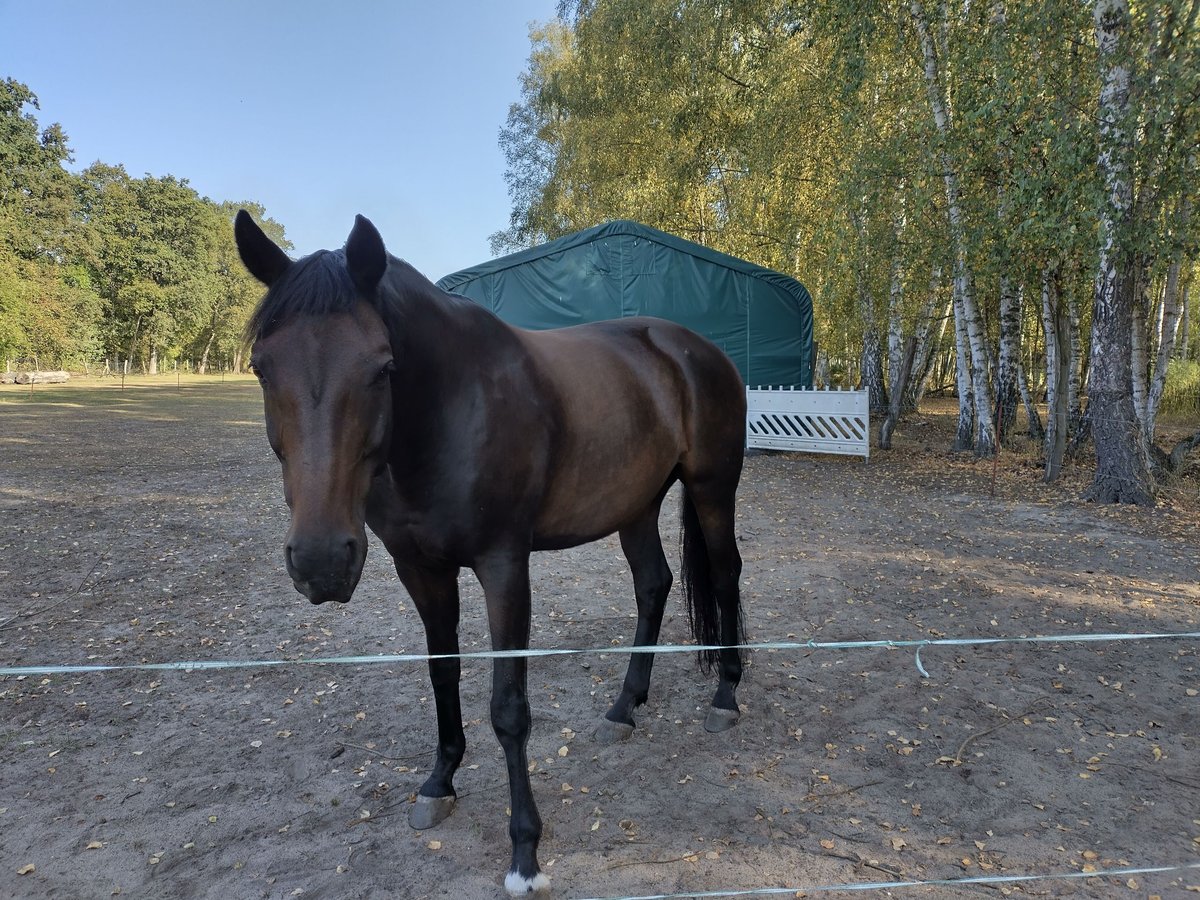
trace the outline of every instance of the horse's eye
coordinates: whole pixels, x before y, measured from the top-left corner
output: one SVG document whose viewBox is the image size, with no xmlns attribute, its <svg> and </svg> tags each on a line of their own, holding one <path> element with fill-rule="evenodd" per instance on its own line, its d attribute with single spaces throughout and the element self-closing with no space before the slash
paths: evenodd
<svg viewBox="0 0 1200 900">
<path fill-rule="evenodd" d="M 395 370 L 395 365 L 393 361 L 389 361 L 386 365 L 382 367 L 375 377 L 374 381 L 377 383 L 381 383 L 388 379 Z"/>
<path fill-rule="evenodd" d="M 249 370 L 260 382 L 264 380 L 264 376 L 258 366 L 253 363 L 249 364 Z"/>
</svg>

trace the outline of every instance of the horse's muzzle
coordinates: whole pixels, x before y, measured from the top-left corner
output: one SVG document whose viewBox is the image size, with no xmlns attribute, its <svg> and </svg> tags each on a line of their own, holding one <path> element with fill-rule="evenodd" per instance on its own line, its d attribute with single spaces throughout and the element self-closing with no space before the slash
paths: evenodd
<svg viewBox="0 0 1200 900">
<path fill-rule="evenodd" d="M 365 558 L 365 542 L 351 537 L 305 540 L 290 539 L 285 548 L 285 564 L 296 590 L 316 605 L 331 601 L 341 603 L 348 602 L 360 578 Z"/>
</svg>

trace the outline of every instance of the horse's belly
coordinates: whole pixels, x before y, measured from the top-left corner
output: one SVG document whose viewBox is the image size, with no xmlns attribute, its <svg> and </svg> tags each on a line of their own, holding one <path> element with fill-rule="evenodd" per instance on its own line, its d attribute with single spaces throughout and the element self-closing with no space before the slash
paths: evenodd
<svg viewBox="0 0 1200 900">
<path fill-rule="evenodd" d="M 596 540 L 626 527 L 644 516 L 652 504 L 660 499 L 678 461 L 677 457 L 645 458 L 651 454 L 643 454 L 641 458 L 629 460 L 615 466 L 596 461 L 587 466 L 581 466 L 561 476 L 550 486 L 534 528 L 534 549 L 560 549 Z"/>
</svg>

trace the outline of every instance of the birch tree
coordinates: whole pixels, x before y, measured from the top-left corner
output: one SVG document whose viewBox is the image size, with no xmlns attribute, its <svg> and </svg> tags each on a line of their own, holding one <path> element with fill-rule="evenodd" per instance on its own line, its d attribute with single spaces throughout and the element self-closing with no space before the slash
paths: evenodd
<svg viewBox="0 0 1200 900">
<path fill-rule="evenodd" d="M 1129 249 L 1133 195 L 1131 161 L 1133 137 L 1130 126 L 1130 14 L 1127 0 L 1095 0 L 1094 17 L 1101 69 L 1101 88 L 1099 97 L 1100 145 L 1098 164 L 1105 185 L 1105 198 L 1099 209 L 1100 229 L 1099 262 L 1095 285 L 1089 386 L 1089 415 L 1097 452 L 1097 471 L 1086 497 L 1099 502 L 1129 502 L 1145 505 L 1154 503 L 1155 486 L 1141 429 L 1133 404 L 1132 358 L 1133 310 L 1136 283 L 1135 264 Z"/>
<path fill-rule="evenodd" d="M 918 37 L 931 113 L 940 141 L 937 157 L 943 171 L 950 239 L 953 253 L 953 285 L 956 317 L 961 317 L 961 326 L 956 329 L 961 339 L 964 335 L 968 345 L 966 353 L 959 352 L 960 360 L 966 362 L 971 386 L 973 417 L 973 449 L 978 456 L 991 456 L 995 451 L 996 441 L 992 418 L 993 396 L 990 375 L 990 357 L 987 338 L 973 291 L 957 161 L 951 151 L 951 122 L 943 71 L 928 16 L 921 0 L 911 0 L 910 9 L 914 28 Z"/>
</svg>

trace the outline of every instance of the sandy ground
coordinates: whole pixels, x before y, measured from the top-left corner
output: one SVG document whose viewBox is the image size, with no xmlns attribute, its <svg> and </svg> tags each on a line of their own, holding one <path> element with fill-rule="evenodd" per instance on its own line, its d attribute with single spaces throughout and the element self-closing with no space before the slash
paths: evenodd
<svg viewBox="0 0 1200 900">
<path fill-rule="evenodd" d="M 925 648 L 923 678 L 910 650 L 755 651 L 742 681 L 740 726 L 715 737 L 700 727 L 713 687 L 688 654 L 662 656 L 634 737 L 617 747 L 594 744 L 589 733 L 619 687 L 627 657 L 616 653 L 540 659 L 531 664 L 533 786 L 546 827 L 540 855 L 557 897 L 572 898 L 1073 872 L 1200 861 L 1200 674 L 1195 640 Z M 433 703 L 424 664 L 296 665 L 173 672 L 130 671 L 0 678 L 0 896 L 28 898 L 499 897 L 509 852 L 503 760 L 486 718 L 490 665 L 466 663 L 463 690 L 468 746 L 455 814 L 425 834 L 409 829 L 405 811 L 433 756 Z M 231 382 L 0 390 L 0 665 L 291 659 L 423 651 L 419 621 L 377 544 L 352 604 L 314 609 L 290 588 L 279 553 L 288 518 L 253 383 Z M 749 639 L 818 641 L 1200 630 L 1197 480 L 1184 481 L 1155 511 L 1094 507 L 1076 500 L 1087 472 L 1071 469 L 1064 484 L 1046 492 L 1026 456 L 1002 456 L 992 497 L 992 466 L 947 454 L 950 419 L 933 413 L 898 430 L 895 451 L 861 459 L 762 454 L 748 458 L 739 509 Z M 536 556 L 534 646 L 602 648 L 632 640 L 632 588 L 615 538 L 575 550 Z M 1180 897 L 1200 883 L 1200 869 L 1190 872 L 877 892 L 882 896 Z M 464 575 L 464 649 L 486 647 L 480 591 L 470 574 Z M 686 640 L 686 616 L 673 598 L 663 640 Z M 677 526 L 671 509 L 661 527 L 672 546 Z"/>
</svg>

